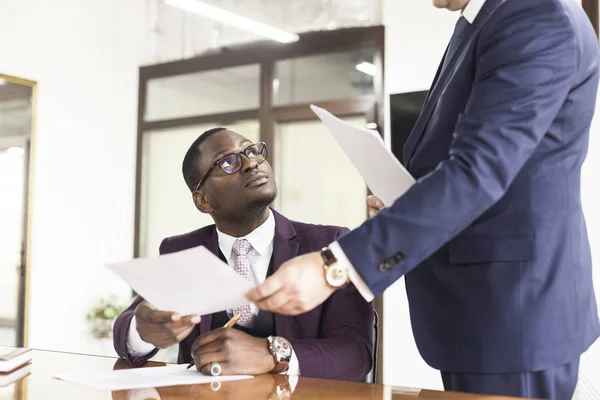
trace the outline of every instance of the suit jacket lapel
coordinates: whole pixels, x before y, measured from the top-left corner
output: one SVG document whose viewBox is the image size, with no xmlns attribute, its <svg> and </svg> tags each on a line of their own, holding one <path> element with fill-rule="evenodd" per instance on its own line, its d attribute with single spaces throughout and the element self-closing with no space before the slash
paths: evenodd
<svg viewBox="0 0 600 400">
<path fill-rule="evenodd" d="M 422 111 L 409 136 L 403 150 L 404 165 L 407 167 L 420 139 L 424 133 L 428 122 L 433 112 L 441 94 L 445 89 L 456 68 L 458 62 L 463 56 L 462 54 L 467 46 L 471 43 L 475 34 L 481 27 L 483 23 L 496 8 L 506 0 L 487 0 L 473 22 L 467 29 L 462 41 L 450 60 L 445 70 L 440 74 L 444 59 L 440 63 L 433 86 L 428 95 Z M 447 51 L 444 56 L 445 59 Z"/>
<path fill-rule="evenodd" d="M 298 255 L 299 245 L 300 245 L 296 240 L 297 235 L 294 227 L 291 221 L 285 217 L 273 210 L 272 209 L 275 219 L 275 231 L 273 251 L 273 273 L 286 261 Z"/>
<path fill-rule="evenodd" d="M 441 61 L 439 65 L 438 66 L 434 79 L 429 89 L 424 102 L 424 106 L 426 105 L 437 82 L 439 78 L 441 70 L 447 54 L 449 46 L 447 44 L 447 46 Z"/>
<path fill-rule="evenodd" d="M 279 267 L 286 261 L 297 256 L 299 252 L 300 243 L 297 240 L 297 235 L 294 227 L 291 221 L 272 209 L 274 215 L 276 224 L 275 229 L 273 252 L 273 272 L 276 272 Z M 291 322 L 293 317 L 278 314 L 274 314 L 275 322 L 275 327 L 277 335 L 290 338 L 292 333 L 291 330 L 292 327 Z"/>
<path fill-rule="evenodd" d="M 417 126 L 422 118 L 423 111 L 428 104 L 433 90 L 435 87 L 440 75 L 445 59 L 447 55 L 449 46 L 447 46 L 441 61 L 438 66 L 434 79 L 428 91 L 424 102 L 423 107 L 415 125 L 411 131 L 403 148 L 403 154 L 404 166 L 408 168 L 408 159 L 415 147 L 420 135 L 415 135 L 414 133 L 416 130 Z"/>
</svg>

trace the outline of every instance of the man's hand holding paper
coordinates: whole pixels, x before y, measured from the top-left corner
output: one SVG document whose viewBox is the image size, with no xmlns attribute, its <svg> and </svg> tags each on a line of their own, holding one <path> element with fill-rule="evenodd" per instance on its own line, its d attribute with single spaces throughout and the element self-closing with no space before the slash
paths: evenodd
<svg viewBox="0 0 600 400">
<path fill-rule="evenodd" d="M 368 212 L 369 218 L 371 218 L 375 216 L 384 206 L 384 204 L 380 199 L 373 195 L 369 195 L 367 199 Z"/>
<path fill-rule="evenodd" d="M 141 339 L 159 349 L 165 349 L 178 343 L 190 334 L 195 325 L 199 323 L 201 319 L 199 315 L 187 315 L 182 317 L 178 313 L 158 310 L 146 301 L 143 301 L 137 306 L 135 311 L 136 327 Z"/>
</svg>

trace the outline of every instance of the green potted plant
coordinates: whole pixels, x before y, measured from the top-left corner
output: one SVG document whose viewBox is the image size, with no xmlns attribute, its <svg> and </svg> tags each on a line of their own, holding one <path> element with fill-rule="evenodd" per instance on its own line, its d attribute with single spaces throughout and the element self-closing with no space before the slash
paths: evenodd
<svg viewBox="0 0 600 400">
<path fill-rule="evenodd" d="M 113 322 L 116 318 L 125 308 L 117 302 L 117 297 L 113 295 L 108 298 L 103 298 L 87 313 L 86 318 L 90 324 L 92 335 L 98 339 L 108 338 L 112 336 L 112 326 Z"/>
</svg>

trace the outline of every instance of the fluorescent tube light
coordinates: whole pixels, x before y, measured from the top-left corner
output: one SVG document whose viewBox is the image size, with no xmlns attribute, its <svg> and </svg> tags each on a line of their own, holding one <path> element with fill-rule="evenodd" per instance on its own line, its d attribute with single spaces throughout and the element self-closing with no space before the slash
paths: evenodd
<svg viewBox="0 0 600 400">
<path fill-rule="evenodd" d="M 197 0 L 165 0 L 166 4 L 173 6 L 198 15 L 203 16 L 240 29 L 245 30 L 270 39 L 283 43 L 290 43 L 300 40 L 297 34 L 281 30 L 263 23 L 245 17 Z"/>
<path fill-rule="evenodd" d="M 21 147 L 8 147 L 10 148 L 6 149 L 6 153 L 14 155 L 24 155 L 24 149 Z"/>
<path fill-rule="evenodd" d="M 358 64 L 357 64 L 355 68 L 359 71 L 369 75 L 373 77 L 376 73 L 376 68 L 374 64 L 367 62 L 362 62 Z"/>
</svg>

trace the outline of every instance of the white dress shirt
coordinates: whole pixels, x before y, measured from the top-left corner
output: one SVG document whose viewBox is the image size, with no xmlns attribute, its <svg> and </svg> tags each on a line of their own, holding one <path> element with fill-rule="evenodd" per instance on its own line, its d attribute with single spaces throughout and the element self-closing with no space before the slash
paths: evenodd
<svg viewBox="0 0 600 400">
<path fill-rule="evenodd" d="M 366 284 L 360 275 L 356 270 L 347 257 L 337 241 L 332 243 L 329 247 L 339 264 L 346 267 L 349 273 L 350 280 L 365 300 L 369 302 L 373 300 L 374 296 L 372 292 Z M 471 24 L 472 24 L 484 4 L 486 0 L 470 0 L 466 7 L 462 12 L 462 16 Z"/>
<path fill-rule="evenodd" d="M 465 8 L 462 12 L 462 16 L 471 24 L 472 24 L 484 4 L 486 0 L 470 0 L 466 7 Z"/>
<path fill-rule="evenodd" d="M 273 252 L 273 243 L 275 232 L 275 220 L 272 212 L 269 208 L 269 217 L 264 223 L 246 236 L 242 238 L 236 238 L 217 230 L 218 241 L 220 250 L 226 258 L 230 267 L 235 269 L 235 254 L 233 254 L 232 249 L 235 240 L 245 238 L 251 244 L 252 248 L 247 257 L 250 263 L 253 274 L 254 284 L 258 285 L 265 281 Z M 128 333 L 127 342 L 128 350 L 133 356 L 140 357 L 146 355 L 156 348 L 152 345 L 142 340 L 136 328 L 136 319 L 134 316 L 131 321 Z M 292 350 L 292 355 L 287 372 L 283 373 L 292 376 L 300 376 L 300 370 L 299 362 L 295 353 Z M 252 312 L 257 315 L 259 310 L 253 305 L 251 305 Z M 230 317 L 232 316 L 232 310 L 226 310 Z"/>
</svg>

